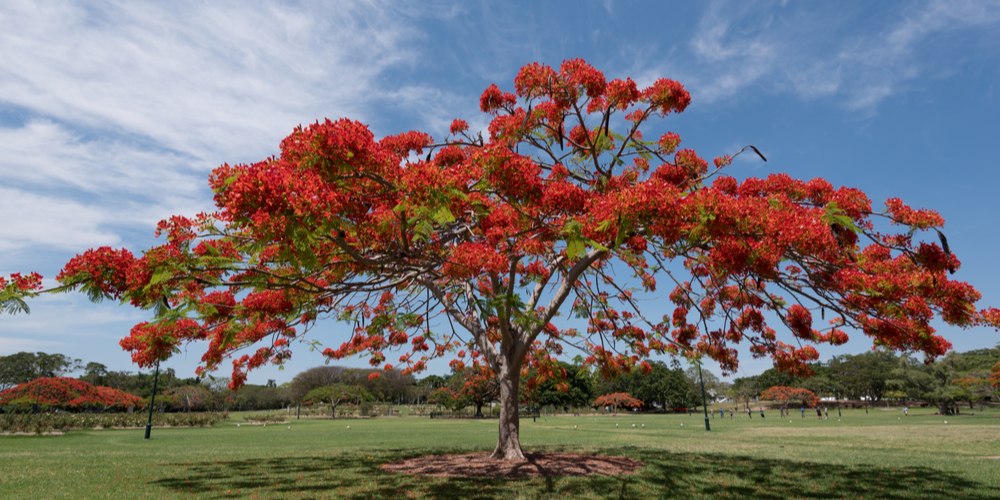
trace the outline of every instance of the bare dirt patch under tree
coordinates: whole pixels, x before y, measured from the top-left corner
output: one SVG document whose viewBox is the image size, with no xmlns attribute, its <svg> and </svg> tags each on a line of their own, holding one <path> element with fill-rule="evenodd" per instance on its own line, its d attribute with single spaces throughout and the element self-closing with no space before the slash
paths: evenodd
<svg viewBox="0 0 1000 500">
<path fill-rule="evenodd" d="M 423 476 L 455 477 L 508 478 L 610 475 L 619 475 L 632 473 L 643 467 L 645 463 L 624 457 L 548 452 L 525 453 L 526 461 L 493 460 L 487 452 L 461 454 L 421 456 L 387 463 L 381 466 L 383 470 Z"/>
</svg>

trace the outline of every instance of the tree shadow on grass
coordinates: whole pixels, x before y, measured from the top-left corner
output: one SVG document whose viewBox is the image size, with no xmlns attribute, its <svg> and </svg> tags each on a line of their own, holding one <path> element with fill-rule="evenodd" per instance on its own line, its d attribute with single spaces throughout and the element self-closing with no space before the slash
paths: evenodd
<svg viewBox="0 0 1000 500">
<path fill-rule="evenodd" d="M 340 498 L 355 499 L 416 497 L 454 499 L 523 498 L 748 498 L 765 499 L 810 498 L 817 499 L 866 498 L 900 500 L 954 497 L 973 499 L 995 498 L 1000 490 L 944 471 L 923 467 L 895 468 L 866 465 L 847 466 L 783 460 L 720 455 L 678 454 L 657 450 L 613 448 L 597 450 L 594 454 L 623 455 L 645 462 L 646 467 L 632 475 L 515 479 L 491 479 L 420 477 L 383 471 L 379 466 L 390 461 L 426 454 L 464 453 L 470 450 L 379 450 L 352 452 L 331 456 L 286 457 L 212 462 L 186 462 L 170 464 L 178 473 L 151 482 L 177 493 L 186 493 L 214 499 L 246 498 L 253 495 L 263 498 Z"/>
</svg>

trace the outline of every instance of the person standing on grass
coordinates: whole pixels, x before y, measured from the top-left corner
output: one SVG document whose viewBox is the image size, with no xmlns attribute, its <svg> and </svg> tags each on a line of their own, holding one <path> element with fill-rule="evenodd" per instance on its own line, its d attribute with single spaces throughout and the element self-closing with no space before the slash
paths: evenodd
<svg viewBox="0 0 1000 500">
<path fill-rule="evenodd" d="M 724 410 L 721 408 L 719 409 L 720 413 L 720 419 L 724 419 Z"/>
<path fill-rule="evenodd" d="M 747 408 L 748 418 L 752 419 L 752 410 L 749 408 Z"/>
<path fill-rule="evenodd" d="M 732 421 L 734 418 L 734 411 L 731 407 L 730 411 L 730 415 Z"/>
<path fill-rule="evenodd" d="M 904 406 L 903 409 L 904 416 L 908 416 L 908 407 Z"/>
<path fill-rule="evenodd" d="M 765 416 L 763 408 L 762 407 L 759 409 L 760 413 L 761 419 L 765 419 Z"/>
<path fill-rule="evenodd" d="M 827 421 L 829 418 L 829 409 L 830 408 L 826 407 L 824 409 L 824 416 Z"/>
<path fill-rule="evenodd" d="M 816 411 L 818 419 L 818 420 L 822 420 L 822 409 L 819 407 L 817 407 Z"/>
<path fill-rule="evenodd" d="M 802 407 L 800 407 L 801 414 L 801 418 L 804 419 L 804 416 L 805 410 L 803 405 Z"/>
</svg>

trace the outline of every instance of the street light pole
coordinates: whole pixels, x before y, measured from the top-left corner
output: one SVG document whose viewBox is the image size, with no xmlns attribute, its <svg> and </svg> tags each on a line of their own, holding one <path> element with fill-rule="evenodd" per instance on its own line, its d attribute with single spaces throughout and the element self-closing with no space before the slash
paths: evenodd
<svg viewBox="0 0 1000 500">
<path fill-rule="evenodd" d="M 159 366 L 159 362 L 158 360 L 154 377 L 154 383 L 151 395 L 150 405 L 147 424 L 145 430 L 145 435 L 144 439 L 149 441 L 151 432 L 152 417 L 155 399 L 155 395 L 157 386 L 158 378 Z"/>
<path fill-rule="evenodd" d="M 707 409 L 707 400 L 705 391 L 703 378 L 701 364 L 700 359 L 698 364 L 701 387 L 703 398 L 703 406 L 705 419 L 705 423 L 706 431 L 710 431 L 710 424 Z"/>
</svg>

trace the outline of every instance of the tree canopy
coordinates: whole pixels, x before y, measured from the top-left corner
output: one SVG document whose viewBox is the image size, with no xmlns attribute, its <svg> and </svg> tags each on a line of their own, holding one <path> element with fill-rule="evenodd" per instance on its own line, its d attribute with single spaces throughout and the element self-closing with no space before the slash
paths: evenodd
<svg viewBox="0 0 1000 500">
<path fill-rule="evenodd" d="M 729 374 L 738 368 L 736 343 L 747 342 L 754 357 L 771 357 L 780 370 L 802 375 L 819 355 L 815 345 L 846 343 L 849 329 L 861 330 L 887 349 L 922 352 L 931 360 L 951 348 L 930 324 L 934 317 L 961 327 L 1000 324 L 1000 310 L 974 308 L 980 294 L 969 284 L 948 278 L 961 264 L 945 243 L 917 237 L 944 225 L 941 215 L 890 198 L 879 211 L 862 191 L 817 179 L 801 181 L 780 173 L 741 181 L 721 173 L 738 152 L 706 161 L 671 132 L 648 138 L 649 120 L 684 111 L 692 99 L 680 83 L 663 77 L 642 89 L 630 78 L 607 80 L 601 71 L 575 58 L 556 68 L 534 62 L 519 70 L 512 94 L 492 84 L 478 100 L 490 121 L 485 137 L 457 118 L 441 142 L 418 130 L 376 139 L 366 125 L 349 119 L 325 120 L 295 130 L 281 142 L 281 154 L 253 164 L 221 165 L 208 178 L 218 210 L 191 218 L 176 215 L 158 224 L 167 241 L 136 256 L 126 249 L 97 248 L 74 257 L 58 275 L 62 290 L 80 289 L 95 299 L 109 297 L 152 311 L 153 319 L 136 325 L 120 345 L 144 368 L 189 344 L 205 345 L 199 374 L 232 358 L 232 387 L 243 385 L 248 370 L 289 359 L 293 341 L 305 339 L 317 320 L 330 314 L 349 325 L 343 343 L 322 352 L 331 359 L 365 354 L 373 366 L 419 373 L 431 358 L 453 355 L 465 362 L 481 359 L 499 376 L 501 412 L 496 458 L 523 459 L 519 442 L 518 395 L 522 370 L 535 369 L 529 385 L 564 376 L 556 361 L 568 344 L 584 351 L 586 366 L 596 366 L 607 378 L 634 369 L 651 370 L 645 359 L 657 353 L 712 358 Z M 40 290 L 40 277 L 19 275 L 0 282 L 0 303 L 7 312 L 23 310 L 23 298 Z M 658 319 L 639 297 L 667 283 L 672 311 Z M 554 324 L 566 308 L 588 322 L 583 331 Z M 782 322 L 792 338 L 780 340 L 768 317 Z M 886 232 L 881 226 L 900 225 L 902 233 Z M 392 350 L 403 351 L 395 362 L 386 357 Z"/>
<path fill-rule="evenodd" d="M 611 393 L 600 396 L 593 401 L 592 406 L 598 407 L 601 406 L 611 406 L 617 414 L 618 406 L 637 408 L 642 407 L 642 402 L 627 393 Z"/>
<path fill-rule="evenodd" d="M 359 402 L 362 400 L 369 400 L 373 397 L 361 386 L 336 383 L 336 384 L 329 385 L 313 389 L 304 396 L 303 402 L 307 404 L 323 403 L 329 405 L 331 410 L 331 417 L 336 418 L 336 407 L 344 403 Z"/>
</svg>

